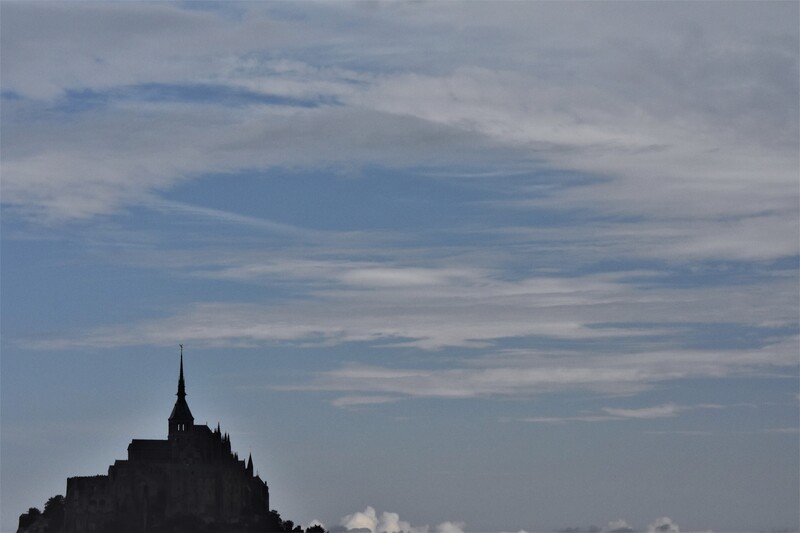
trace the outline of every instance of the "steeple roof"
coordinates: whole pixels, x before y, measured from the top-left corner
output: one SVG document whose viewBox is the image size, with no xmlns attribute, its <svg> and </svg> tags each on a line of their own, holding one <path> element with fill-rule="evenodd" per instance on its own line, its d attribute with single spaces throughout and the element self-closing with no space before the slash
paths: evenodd
<svg viewBox="0 0 800 533">
<path fill-rule="evenodd" d="M 185 422 L 192 423 L 194 419 L 185 398 L 186 397 L 183 366 L 182 346 L 181 344 L 180 368 L 177 394 L 178 398 L 174 406 L 171 414 L 169 418 L 170 421 Z"/>
</svg>

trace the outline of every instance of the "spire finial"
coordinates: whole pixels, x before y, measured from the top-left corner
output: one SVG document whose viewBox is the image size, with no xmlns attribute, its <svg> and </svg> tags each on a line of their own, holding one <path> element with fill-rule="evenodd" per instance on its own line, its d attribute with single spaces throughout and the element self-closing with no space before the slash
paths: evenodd
<svg viewBox="0 0 800 533">
<path fill-rule="evenodd" d="M 179 376 L 178 389 L 177 396 L 182 397 L 186 396 L 184 379 L 183 364 L 183 344 L 179 344 L 180 348 L 180 369 Z"/>
</svg>

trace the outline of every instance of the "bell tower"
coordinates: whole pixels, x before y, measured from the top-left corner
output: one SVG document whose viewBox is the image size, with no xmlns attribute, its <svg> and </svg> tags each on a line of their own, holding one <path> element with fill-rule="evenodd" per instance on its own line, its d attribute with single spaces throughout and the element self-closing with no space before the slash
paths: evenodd
<svg viewBox="0 0 800 533">
<path fill-rule="evenodd" d="M 169 429 L 168 434 L 170 438 L 184 434 L 192 430 L 194 418 L 185 399 L 186 395 L 185 388 L 183 368 L 183 355 L 182 353 L 183 347 L 181 343 L 180 348 L 180 367 L 178 385 L 177 399 L 169 418 Z"/>
</svg>

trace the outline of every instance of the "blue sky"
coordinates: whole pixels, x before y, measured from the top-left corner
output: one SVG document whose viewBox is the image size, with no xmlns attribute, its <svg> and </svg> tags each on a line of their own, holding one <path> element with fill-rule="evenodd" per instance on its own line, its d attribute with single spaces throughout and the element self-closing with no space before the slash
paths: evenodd
<svg viewBox="0 0 800 533">
<path fill-rule="evenodd" d="M 571 527 L 678 531 L 756 531 L 799 527 L 798 346 L 800 217 L 798 186 L 798 6 L 797 2 L 627 3 L 472 2 L 410 3 L 1 3 L 2 105 L 2 532 L 14 532 L 18 514 L 64 490 L 66 476 L 99 474 L 124 454 L 130 438 L 163 438 L 176 384 L 178 343 L 185 344 L 188 400 L 199 423 L 220 421 L 239 453 L 253 452 L 255 466 L 271 486 L 272 505 L 297 523 L 398 532 L 541 531 Z"/>
</svg>

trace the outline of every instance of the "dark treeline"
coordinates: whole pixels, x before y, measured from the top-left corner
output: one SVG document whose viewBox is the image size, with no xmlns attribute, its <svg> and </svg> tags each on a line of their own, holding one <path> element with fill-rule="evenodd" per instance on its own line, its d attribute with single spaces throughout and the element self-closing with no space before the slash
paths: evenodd
<svg viewBox="0 0 800 533">
<path fill-rule="evenodd" d="M 234 526 L 223 524 L 206 523 L 198 517 L 191 515 L 177 516 L 172 518 L 166 523 L 159 526 L 147 529 L 145 533 L 328 533 L 322 526 L 314 525 L 304 529 L 290 520 L 284 520 L 278 511 L 272 509 L 259 526 Z M 30 508 L 27 512 L 20 515 L 18 533 L 63 533 L 65 508 L 65 501 L 61 494 L 48 499 L 42 511 L 35 507 Z M 129 524 L 117 523 L 111 523 L 97 533 L 119 533 L 130 529 Z"/>
<path fill-rule="evenodd" d="M 59 533 L 62 528 L 64 520 L 64 496 L 58 495 L 48 499 L 44 507 L 44 513 L 35 507 L 29 508 L 28 512 L 21 515 L 19 519 L 19 532 L 33 526 L 37 526 L 36 531 L 40 531 L 43 533 Z"/>
</svg>

